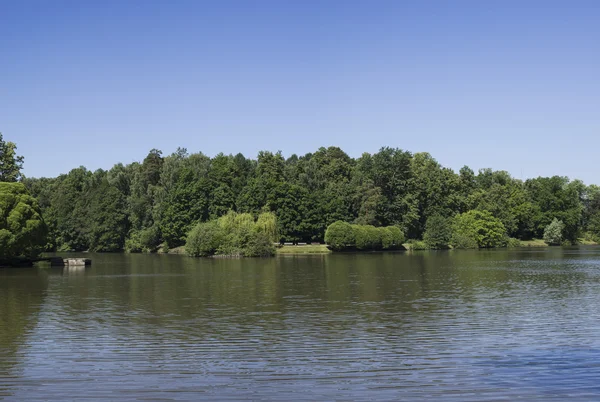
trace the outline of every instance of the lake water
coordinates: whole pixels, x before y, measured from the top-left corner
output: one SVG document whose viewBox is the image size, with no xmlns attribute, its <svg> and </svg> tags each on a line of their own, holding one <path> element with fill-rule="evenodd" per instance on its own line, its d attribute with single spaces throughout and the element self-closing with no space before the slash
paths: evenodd
<svg viewBox="0 0 600 402">
<path fill-rule="evenodd" d="M 483 401 L 488 400 L 600 400 L 600 247 L 518 250 L 288 256 L 269 259 L 199 259 L 170 255 L 85 254 L 94 264 L 84 269 L 0 269 L 0 399 L 13 400 L 299 400 L 403 400 Z"/>
</svg>

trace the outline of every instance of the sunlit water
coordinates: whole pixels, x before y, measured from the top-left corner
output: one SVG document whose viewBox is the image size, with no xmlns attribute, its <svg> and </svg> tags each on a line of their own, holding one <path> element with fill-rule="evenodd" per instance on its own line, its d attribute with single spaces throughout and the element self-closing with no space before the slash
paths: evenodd
<svg viewBox="0 0 600 402">
<path fill-rule="evenodd" d="M 449 401 L 516 400 L 600 400 L 600 248 L 538 250 L 295 256 L 250 260 L 196 259 L 179 256 L 108 254 L 85 254 L 94 264 L 86 269 L 0 269 L 0 399 L 13 400 L 308 400 L 440 400 Z"/>
</svg>

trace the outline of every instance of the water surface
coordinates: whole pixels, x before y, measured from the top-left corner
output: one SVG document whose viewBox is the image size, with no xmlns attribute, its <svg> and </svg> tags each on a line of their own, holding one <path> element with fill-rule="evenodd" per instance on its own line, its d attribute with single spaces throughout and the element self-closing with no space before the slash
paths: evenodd
<svg viewBox="0 0 600 402">
<path fill-rule="evenodd" d="M 84 269 L 0 269 L 0 399 L 13 400 L 324 400 L 536 400 L 596 400 L 600 399 L 600 248 L 517 250 L 291 256 L 249 260 L 199 259 L 169 255 L 88 254 L 94 265 Z"/>
</svg>

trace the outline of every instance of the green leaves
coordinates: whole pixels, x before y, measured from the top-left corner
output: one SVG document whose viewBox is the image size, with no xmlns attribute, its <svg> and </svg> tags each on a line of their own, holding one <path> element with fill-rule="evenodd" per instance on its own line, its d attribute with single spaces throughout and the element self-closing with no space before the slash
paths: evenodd
<svg viewBox="0 0 600 402">
<path fill-rule="evenodd" d="M 0 258 L 13 258 L 22 256 L 31 257 L 37 255 L 42 250 L 47 232 L 47 228 L 42 218 L 40 210 L 36 200 L 30 196 L 25 187 L 22 183 L 14 183 L 0 182 Z"/>
<path fill-rule="evenodd" d="M 404 238 L 400 229 L 394 226 L 388 227 L 375 227 L 371 225 L 353 225 L 341 221 L 337 221 L 328 226 L 325 235 L 325 240 L 329 248 L 334 251 L 339 251 L 356 249 L 361 250 L 391 250 L 401 248 Z"/>
<path fill-rule="evenodd" d="M 185 248 L 188 255 L 196 257 L 205 257 L 217 254 L 231 256 L 260 257 L 273 255 L 275 251 L 272 238 L 276 235 L 276 217 L 271 213 L 263 212 L 255 223 L 253 216 L 247 213 L 239 214 L 229 210 L 227 214 L 216 220 L 199 223 L 188 234 Z"/>
<path fill-rule="evenodd" d="M 504 226 L 500 220 L 487 211 L 472 210 L 465 213 L 457 215 L 454 219 L 452 227 L 452 234 L 451 243 L 454 248 L 485 248 L 502 247 L 506 245 L 506 231 Z"/>
<path fill-rule="evenodd" d="M 560 245 L 563 239 L 563 231 L 565 227 L 564 223 L 556 218 L 545 228 L 543 238 L 545 243 L 549 245 Z"/>
<path fill-rule="evenodd" d="M 0 133 L 0 182 L 16 182 L 22 178 L 20 171 L 22 168 L 24 157 L 16 155 L 16 144 L 12 142 L 5 142 L 3 139 L 2 133 Z"/>
</svg>

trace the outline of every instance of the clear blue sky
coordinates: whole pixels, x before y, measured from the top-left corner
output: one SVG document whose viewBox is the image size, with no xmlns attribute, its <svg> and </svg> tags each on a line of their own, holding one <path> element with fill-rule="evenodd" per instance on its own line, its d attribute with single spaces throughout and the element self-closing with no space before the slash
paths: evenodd
<svg viewBox="0 0 600 402">
<path fill-rule="evenodd" d="M 255 158 L 259 150 L 281 150 L 286 156 L 314 151 L 321 146 L 338 145 L 353 157 L 387 146 L 430 153 L 441 163 L 456 170 L 465 165 L 507 170 L 517 177 L 564 175 L 591 183 L 600 182 L 600 0 L 532 1 L 432 1 L 357 1 L 275 0 L 271 1 L 131 0 L 122 1 L 0 0 L 0 130 L 6 139 L 17 143 L 19 153 L 25 156 L 26 176 L 56 176 L 82 164 L 92 170 L 140 160 L 154 147 L 169 155 L 179 146 L 209 155 L 240 152 Z"/>
</svg>

